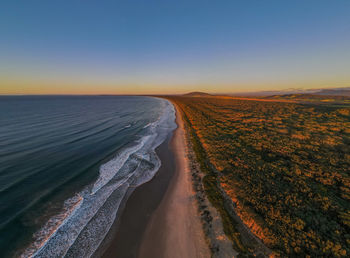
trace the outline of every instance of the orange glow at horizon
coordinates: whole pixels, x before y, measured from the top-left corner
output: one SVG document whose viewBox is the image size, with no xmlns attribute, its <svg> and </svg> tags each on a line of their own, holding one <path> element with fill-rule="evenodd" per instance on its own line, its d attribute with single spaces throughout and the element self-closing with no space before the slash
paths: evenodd
<svg viewBox="0 0 350 258">
<path fill-rule="evenodd" d="M 199 91 L 211 93 L 230 93 L 245 92 L 268 91 L 274 91 L 288 89 L 312 89 L 346 87 L 350 87 L 350 80 L 341 80 L 337 81 L 327 81 L 298 83 L 298 82 L 288 84 L 284 83 L 250 84 L 196 84 L 181 85 L 171 84 L 151 84 L 111 83 L 77 83 L 55 82 L 27 81 L 29 82 L 21 81 L 0 81 L 0 95 L 58 95 L 104 95 L 129 95 L 152 94 L 181 94 L 193 91 Z"/>
</svg>

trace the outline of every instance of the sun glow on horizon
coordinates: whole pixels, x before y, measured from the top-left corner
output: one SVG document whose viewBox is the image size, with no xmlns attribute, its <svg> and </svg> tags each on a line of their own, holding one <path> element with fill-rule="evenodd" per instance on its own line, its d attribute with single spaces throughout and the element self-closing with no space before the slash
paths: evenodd
<svg viewBox="0 0 350 258">
<path fill-rule="evenodd" d="M 350 1 L 324 2 L 313 0 L 284 2 L 274 1 L 267 3 L 257 2 L 253 5 L 240 1 L 223 4 L 204 3 L 200 1 L 181 1 L 176 4 L 170 3 L 140 3 L 136 5 L 131 3 L 73 4 L 69 1 L 61 1 L 55 4 L 39 1 L 35 4 L 10 2 L 3 4 L 0 14 L 4 22 L 0 26 L 3 39 L 0 43 L 0 94 L 177 94 L 192 91 L 203 91 L 211 93 L 228 93 L 297 88 L 303 89 L 333 87 L 350 87 L 350 15 Z"/>
</svg>

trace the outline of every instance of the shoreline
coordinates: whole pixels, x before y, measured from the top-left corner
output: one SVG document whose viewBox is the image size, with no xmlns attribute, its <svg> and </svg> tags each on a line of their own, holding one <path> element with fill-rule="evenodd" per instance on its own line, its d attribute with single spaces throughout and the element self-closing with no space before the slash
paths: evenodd
<svg viewBox="0 0 350 258">
<path fill-rule="evenodd" d="M 129 190 L 121 205 L 119 213 L 110 231 L 94 256 L 100 256 L 105 258 L 114 257 L 130 258 L 135 257 L 190 257 L 210 257 L 211 253 L 208 246 L 204 233 L 190 173 L 190 162 L 186 155 L 186 147 L 185 130 L 181 115 L 175 104 L 172 103 L 176 111 L 176 123 L 178 127 L 168 135 L 167 139 L 155 150 L 161 161 L 161 166 L 154 177 L 148 182 L 136 188 Z"/>
<path fill-rule="evenodd" d="M 108 234 L 100 247 L 94 256 L 106 258 L 114 257 L 115 258 L 131 258 L 138 257 L 138 252 L 142 237 L 150 217 L 161 201 L 169 185 L 174 173 L 171 167 L 174 167 L 174 161 L 168 147 L 173 134 L 173 132 L 168 135 L 166 139 L 161 145 L 156 148 L 156 152 L 161 161 L 161 166 L 153 178 L 149 181 L 135 188 L 129 188 L 128 192 L 125 196 L 117 215 L 116 219 Z"/>
<path fill-rule="evenodd" d="M 187 152 L 186 133 L 182 116 L 176 104 L 172 102 L 176 112 L 176 123 L 178 126 L 175 130 L 171 142 L 170 149 L 174 154 L 176 167 L 174 177 L 171 181 L 168 189 L 161 203 L 152 216 L 144 234 L 140 248 L 139 257 L 175 257 L 173 258 L 182 257 L 186 258 L 199 257 L 211 257 L 211 253 L 205 237 L 197 202 L 191 176 L 190 161 L 187 156 Z"/>
</svg>

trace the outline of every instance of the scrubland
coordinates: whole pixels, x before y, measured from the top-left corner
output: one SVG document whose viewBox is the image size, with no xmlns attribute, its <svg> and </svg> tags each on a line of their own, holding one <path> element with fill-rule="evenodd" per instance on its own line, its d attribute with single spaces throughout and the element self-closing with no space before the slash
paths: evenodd
<svg viewBox="0 0 350 258">
<path fill-rule="evenodd" d="M 235 228 L 235 223 L 225 207 L 223 192 L 229 197 L 235 208 L 236 213 L 250 230 L 269 248 L 277 255 L 286 256 L 350 256 L 350 107 L 344 106 L 340 107 L 283 102 L 237 99 L 214 97 L 169 97 L 181 109 L 192 136 L 193 146 L 205 175 L 203 182 L 208 198 L 221 213 L 226 233 L 233 242 L 234 248 L 242 253 L 249 253 L 249 246 L 244 246 L 240 238 L 240 234 Z"/>
</svg>

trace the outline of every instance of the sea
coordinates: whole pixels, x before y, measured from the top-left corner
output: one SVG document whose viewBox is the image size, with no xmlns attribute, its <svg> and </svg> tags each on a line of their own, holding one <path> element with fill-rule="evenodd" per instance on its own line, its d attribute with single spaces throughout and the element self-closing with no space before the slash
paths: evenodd
<svg viewBox="0 0 350 258">
<path fill-rule="evenodd" d="M 149 181 L 155 175 L 161 164 L 155 150 L 171 133 L 176 128 L 174 107 L 166 100 L 152 97 L 134 96 L 0 96 L 0 257 L 92 257 L 106 236 L 115 220 L 117 212 L 128 190 Z"/>
</svg>

